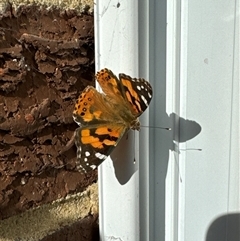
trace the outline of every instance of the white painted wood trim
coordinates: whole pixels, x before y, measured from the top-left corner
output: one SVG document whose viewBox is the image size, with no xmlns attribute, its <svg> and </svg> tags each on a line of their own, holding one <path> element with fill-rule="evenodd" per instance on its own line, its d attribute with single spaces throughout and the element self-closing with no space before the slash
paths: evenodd
<svg viewBox="0 0 240 241">
<path fill-rule="evenodd" d="M 133 135 L 129 132 L 128 137 L 123 137 L 123 139 L 111 156 L 99 167 L 99 176 L 100 226 L 100 232 L 101 240 L 140 240 L 139 215 L 139 171 L 138 152 L 135 152 L 135 142 L 138 150 L 138 134 Z M 95 29 L 96 61 L 96 69 L 107 68 L 111 69 L 115 74 L 124 73 L 133 77 L 139 77 L 139 39 L 138 32 L 139 28 L 138 21 L 138 1 L 101 1 L 95 1 Z M 144 75 L 140 77 L 148 77 Z M 134 158 L 136 162 L 134 165 Z"/>
<path fill-rule="evenodd" d="M 206 240 L 212 236 L 219 238 L 233 233 L 237 237 L 238 233 L 233 231 L 229 222 L 225 229 L 218 225 L 230 220 L 238 220 L 240 211 L 240 167 L 239 162 L 240 130 L 239 71 L 239 25 L 240 7 L 239 0 L 223 1 L 157 1 L 102 1 L 95 2 L 95 23 L 96 69 L 109 68 L 115 73 L 123 72 L 134 77 L 143 77 L 150 81 L 154 90 L 154 97 L 149 109 L 141 119 L 142 124 L 157 127 L 172 127 L 171 131 L 144 127 L 139 134 L 131 135 L 124 139 L 112 157 L 115 165 L 109 158 L 100 168 L 99 175 L 100 199 L 100 230 L 101 240 L 183 241 Z M 136 159 L 136 164 L 131 160 Z"/>
</svg>

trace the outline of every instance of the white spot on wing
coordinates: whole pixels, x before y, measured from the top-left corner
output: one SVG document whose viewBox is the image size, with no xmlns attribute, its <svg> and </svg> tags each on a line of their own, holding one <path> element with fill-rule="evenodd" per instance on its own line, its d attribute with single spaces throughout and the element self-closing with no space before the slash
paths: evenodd
<svg viewBox="0 0 240 241">
<path fill-rule="evenodd" d="M 96 167 L 96 165 L 91 165 L 90 167 L 93 169 L 97 168 Z"/>
<path fill-rule="evenodd" d="M 142 99 L 146 106 L 148 106 L 148 103 L 146 99 L 143 95 L 141 95 L 141 99 Z"/>
<path fill-rule="evenodd" d="M 101 159 L 106 159 L 108 157 L 106 155 L 99 153 L 95 153 L 95 156 L 100 159 L 103 160 Z"/>
<path fill-rule="evenodd" d="M 87 157 L 91 155 L 90 154 L 87 150 L 85 153 L 85 157 L 86 155 Z"/>
</svg>

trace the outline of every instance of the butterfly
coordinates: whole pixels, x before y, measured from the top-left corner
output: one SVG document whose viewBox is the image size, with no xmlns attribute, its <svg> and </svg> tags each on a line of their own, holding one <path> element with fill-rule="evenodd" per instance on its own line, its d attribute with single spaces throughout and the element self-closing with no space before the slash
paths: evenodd
<svg viewBox="0 0 240 241">
<path fill-rule="evenodd" d="M 136 130 L 140 130 L 140 123 L 138 118 L 146 109 L 149 105 L 153 95 L 152 87 L 147 81 L 141 78 L 132 78 L 122 73 L 120 74 L 118 79 L 110 70 L 105 68 L 96 73 L 95 77 L 99 84 L 103 92 L 103 93 L 98 92 L 93 86 L 87 86 L 83 91 L 76 102 L 74 111 L 73 112 L 73 119 L 80 127 L 75 132 L 75 143 L 77 147 L 77 161 L 76 166 L 79 171 L 85 173 L 95 169 L 108 157 L 119 142 L 124 134 L 130 129 Z"/>
</svg>

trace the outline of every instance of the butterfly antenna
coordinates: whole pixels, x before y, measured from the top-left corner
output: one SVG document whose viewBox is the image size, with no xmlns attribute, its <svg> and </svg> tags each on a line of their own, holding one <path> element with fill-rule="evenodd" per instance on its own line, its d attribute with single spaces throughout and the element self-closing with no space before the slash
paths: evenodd
<svg viewBox="0 0 240 241">
<path fill-rule="evenodd" d="M 169 127 L 161 127 L 149 126 L 145 126 L 141 125 L 140 127 L 149 128 L 160 129 L 164 129 L 169 131 L 172 129 Z"/>
</svg>

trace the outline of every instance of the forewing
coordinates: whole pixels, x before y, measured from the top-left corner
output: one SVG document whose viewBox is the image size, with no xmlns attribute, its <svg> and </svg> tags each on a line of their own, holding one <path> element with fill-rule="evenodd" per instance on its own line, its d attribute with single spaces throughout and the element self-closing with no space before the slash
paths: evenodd
<svg viewBox="0 0 240 241">
<path fill-rule="evenodd" d="M 128 103 L 129 104 L 129 108 L 132 109 L 133 114 L 137 116 L 140 116 L 146 109 L 149 105 L 152 98 L 153 93 L 151 85 L 145 80 L 141 78 L 137 79 L 138 78 L 131 78 L 131 77 L 124 74 L 119 74 L 120 83 L 123 90 L 123 94 L 125 99 Z"/>
<path fill-rule="evenodd" d="M 73 117 L 76 123 L 80 125 L 89 125 L 103 123 L 109 121 L 112 117 L 114 115 L 113 110 L 114 112 L 114 108 L 112 108 L 111 103 L 108 102 L 105 95 L 98 92 L 94 87 L 90 86 L 89 86 L 84 89 L 84 90 L 79 97 L 75 105 L 75 108 L 73 112 Z"/>
<path fill-rule="evenodd" d="M 111 100 L 116 102 L 118 103 L 120 102 L 125 103 L 124 101 L 124 97 L 122 91 L 121 85 L 117 77 L 113 74 L 111 70 L 105 68 L 96 73 L 96 79 L 101 87 L 103 91 L 107 96 L 111 98 Z"/>
<path fill-rule="evenodd" d="M 81 127 L 76 130 L 75 135 L 75 140 L 77 148 L 77 168 L 80 172 L 85 173 L 95 169 L 110 155 L 112 151 L 120 140 L 123 135 L 127 130 L 124 125 L 120 125 L 108 123 L 103 125 L 95 125 L 87 127 Z"/>
</svg>

